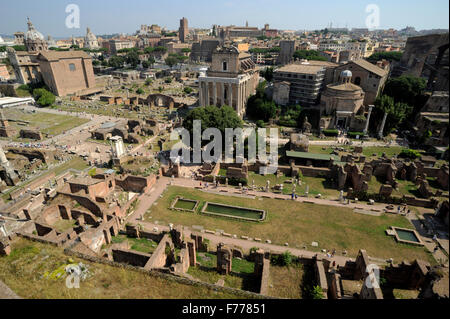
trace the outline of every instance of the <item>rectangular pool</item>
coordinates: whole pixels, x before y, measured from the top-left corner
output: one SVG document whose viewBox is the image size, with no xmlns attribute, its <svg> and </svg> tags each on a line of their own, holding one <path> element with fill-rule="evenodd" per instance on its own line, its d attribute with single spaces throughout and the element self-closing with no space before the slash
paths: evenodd
<svg viewBox="0 0 450 319">
<path fill-rule="evenodd" d="M 263 210 L 254 209 L 235 206 L 207 202 L 203 208 L 202 213 L 213 215 L 228 217 L 246 220 L 261 221 L 265 219 L 265 211 Z"/>
</svg>

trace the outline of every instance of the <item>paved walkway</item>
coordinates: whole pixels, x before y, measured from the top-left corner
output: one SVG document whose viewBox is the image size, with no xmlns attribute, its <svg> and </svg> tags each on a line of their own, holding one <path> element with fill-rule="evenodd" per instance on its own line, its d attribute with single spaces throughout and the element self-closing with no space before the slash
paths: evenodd
<svg viewBox="0 0 450 319">
<path fill-rule="evenodd" d="M 239 194 L 244 196 L 253 197 L 255 196 L 272 198 L 276 199 L 291 200 L 291 195 L 278 194 L 270 192 L 248 191 L 244 193 L 236 188 L 230 187 L 221 186 L 217 187 L 213 186 L 205 187 L 205 182 L 202 182 L 202 190 L 223 195 L 232 194 L 234 195 Z M 343 207 L 351 209 L 358 209 L 370 211 L 373 210 L 378 210 L 383 211 L 387 204 L 378 204 L 370 205 L 363 203 L 340 203 L 339 201 L 335 200 L 324 199 L 312 197 L 299 197 L 294 201 L 301 202 L 311 203 L 332 206 Z M 172 184 L 175 186 L 192 187 L 199 187 L 201 182 L 195 180 L 178 178 L 173 180 Z"/>
<path fill-rule="evenodd" d="M 8 286 L 1 281 L 0 282 L 0 299 L 21 299 L 18 295 L 11 290 Z"/>
</svg>

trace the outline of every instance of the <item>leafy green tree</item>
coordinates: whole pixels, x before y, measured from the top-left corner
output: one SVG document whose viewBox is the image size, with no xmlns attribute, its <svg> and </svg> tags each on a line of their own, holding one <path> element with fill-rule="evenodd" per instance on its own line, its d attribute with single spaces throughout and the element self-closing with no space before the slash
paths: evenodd
<svg viewBox="0 0 450 319">
<path fill-rule="evenodd" d="M 401 52 L 377 52 L 368 57 L 367 60 L 373 63 L 383 59 L 393 62 L 391 61 L 400 61 L 401 58 L 403 53 Z"/>
<path fill-rule="evenodd" d="M 165 64 L 169 66 L 171 68 L 179 63 L 179 61 L 176 57 L 172 56 L 168 56 L 165 60 Z"/>
<path fill-rule="evenodd" d="M 375 118 L 381 119 L 384 115 L 384 112 L 388 114 L 385 124 L 384 131 L 390 133 L 393 129 L 398 127 L 407 117 L 412 111 L 412 107 L 405 103 L 401 102 L 394 103 L 394 98 L 387 95 L 383 95 L 379 97 L 375 100 L 376 113 Z M 376 123 L 380 123 L 377 119 Z"/>
<path fill-rule="evenodd" d="M 33 96 L 36 101 L 37 104 L 43 107 L 49 106 L 55 103 L 56 98 L 55 97 L 52 93 L 43 88 L 38 88 L 40 89 L 34 89 L 33 92 Z"/>
<path fill-rule="evenodd" d="M 312 60 L 323 61 L 327 61 L 327 58 L 320 56 L 319 52 L 314 50 L 297 50 L 299 51 L 295 51 L 293 57 L 297 60 L 303 59 Z"/>
<path fill-rule="evenodd" d="M 109 59 L 108 63 L 110 67 L 117 68 L 122 68 L 125 62 L 125 58 L 121 56 L 113 56 Z"/>
<path fill-rule="evenodd" d="M 150 65 L 148 61 L 143 61 L 142 64 L 143 68 L 147 68 L 145 69 L 149 68 Z"/>
<path fill-rule="evenodd" d="M 193 127 L 193 120 L 200 120 L 201 124 L 202 130 L 213 127 L 218 128 L 221 132 L 224 137 L 225 135 L 225 128 L 233 128 L 242 127 L 243 125 L 242 121 L 234 109 L 229 106 L 225 105 L 221 107 L 211 106 L 202 107 L 198 107 L 190 111 L 187 115 L 183 125 L 185 129 L 189 130 L 192 137 Z"/>
<path fill-rule="evenodd" d="M 273 79 L 273 71 L 274 71 L 273 67 L 269 67 L 259 73 L 263 76 L 267 82 L 271 82 Z"/>
<path fill-rule="evenodd" d="M 193 92 L 193 89 L 190 87 L 186 87 L 188 86 L 184 87 L 183 91 L 185 92 L 183 93 L 189 94 Z"/>
<path fill-rule="evenodd" d="M 143 94 L 144 92 L 145 91 L 141 88 L 138 88 L 136 91 L 137 94 Z"/>
<path fill-rule="evenodd" d="M 134 50 L 129 52 L 128 52 L 125 59 L 126 61 L 126 63 L 130 64 L 133 68 L 137 68 L 136 67 L 140 62 L 139 58 L 139 54 L 135 51 Z"/>
<path fill-rule="evenodd" d="M 150 56 L 148 60 L 148 62 L 150 65 L 150 67 L 154 67 L 152 66 L 154 65 L 156 61 L 154 57 L 152 56 Z"/>
<path fill-rule="evenodd" d="M 402 76 L 395 78 L 390 78 L 387 82 L 382 93 L 390 96 L 397 102 L 403 102 L 413 106 L 423 107 L 425 100 L 424 94 L 426 86 L 426 80 L 421 78 L 410 76 Z"/>
</svg>

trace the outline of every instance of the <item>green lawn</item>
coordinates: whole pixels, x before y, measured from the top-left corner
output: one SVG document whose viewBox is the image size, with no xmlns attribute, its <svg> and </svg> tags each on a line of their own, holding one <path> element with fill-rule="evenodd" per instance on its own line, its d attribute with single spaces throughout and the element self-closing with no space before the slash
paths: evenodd
<svg viewBox="0 0 450 319">
<path fill-rule="evenodd" d="M 66 131 L 86 123 L 90 121 L 87 119 L 65 115 L 45 113 L 43 112 L 30 113 L 17 109 L 7 108 L 4 112 L 5 117 L 10 120 L 17 120 L 29 122 L 27 125 L 19 125 L 19 122 L 10 121 L 10 125 L 17 130 L 17 134 L 21 128 L 22 129 L 29 127 L 34 127 L 40 130 L 41 133 L 56 136 Z"/>
<path fill-rule="evenodd" d="M 134 238 L 128 237 L 124 235 L 119 235 L 111 237 L 111 241 L 113 244 L 116 243 L 121 243 L 127 241 L 131 250 L 135 250 L 141 252 L 149 254 L 153 253 L 156 248 L 158 244 L 158 243 L 150 239 L 144 238 Z"/>
<path fill-rule="evenodd" d="M 235 294 L 220 292 L 204 287 L 187 285 L 161 278 L 155 277 L 139 272 L 111 266 L 104 264 L 99 264 L 68 256 L 63 253 L 63 248 L 41 243 L 33 242 L 23 239 L 18 239 L 13 245 L 13 250 L 9 256 L 0 256 L 0 279 L 22 298 L 45 299 L 57 299 L 61 298 L 78 299 L 122 299 L 126 298 L 153 299 L 163 299 L 174 298 L 185 299 L 208 298 L 237 298 Z M 65 265 L 80 262 L 87 265 L 91 276 L 87 279 L 80 282 L 80 289 L 70 289 L 65 286 L 66 276 L 57 279 L 53 276 L 48 277 L 44 274 L 54 274 L 55 270 L 64 269 Z"/>
<path fill-rule="evenodd" d="M 416 258 L 432 261 L 431 257 L 424 248 L 398 243 L 393 238 L 385 234 L 385 230 L 390 226 L 413 228 L 409 221 L 403 216 L 392 215 L 372 216 L 355 213 L 351 210 L 346 208 L 288 201 L 283 201 L 263 198 L 254 200 L 246 198 L 213 194 L 190 188 L 170 186 L 163 196 L 145 215 L 146 220 L 152 222 L 157 221 L 161 224 L 201 225 L 206 229 L 214 230 L 221 229 L 228 233 L 260 238 L 263 240 L 270 239 L 273 243 L 282 245 L 287 241 L 291 247 L 297 247 L 301 248 L 303 244 L 307 245 L 308 250 L 333 249 L 339 251 L 346 249 L 349 255 L 355 257 L 359 249 L 366 249 L 370 256 L 381 258 L 393 258 L 398 261 L 403 260 L 412 260 Z M 206 201 L 266 210 L 267 214 L 266 220 L 262 222 L 248 222 L 203 215 L 198 213 Z M 177 195 L 202 201 L 196 213 L 173 211 L 168 208 Z M 311 247 L 311 241 L 319 242 L 319 247 Z"/>
<path fill-rule="evenodd" d="M 235 258 L 232 259 L 232 270 L 230 274 L 226 275 L 222 275 L 217 272 L 217 258 L 215 253 L 208 252 L 210 253 L 197 253 L 197 261 L 200 265 L 195 267 L 190 267 L 187 273 L 193 277 L 204 282 L 215 284 L 221 279 L 224 281 L 224 286 L 227 287 L 241 289 L 255 292 L 259 292 L 259 281 L 257 277 L 253 275 L 254 269 L 254 263 L 243 259 L 242 260 Z"/>
</svg>

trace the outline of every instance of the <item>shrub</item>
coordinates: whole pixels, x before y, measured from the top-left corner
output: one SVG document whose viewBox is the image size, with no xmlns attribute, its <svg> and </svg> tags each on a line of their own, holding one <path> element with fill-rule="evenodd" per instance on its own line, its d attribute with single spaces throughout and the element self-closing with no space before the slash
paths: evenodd
<svg viewBox="0 0 450 319">
<path fill-rule="evenodd" d="M 336 129 L 327 129 L 322 131 L 324 135 L 329 136 L 338 136 L 339 131 Z"/>
<path fill-rule="evenodd" d="M 28 91 L 30 92 L 31 90 L 30 86 L 26 84 L 23 84 L 19 86 L 18 89 Z"/>
<path fill-rule="evenodd" d="M 265 126 L 265 124 L 263 120 L 260 120 L 256 121 L 256 126 L 260 128 L 264 128 Z"/>
<path fill-rule="evenodd" d="M 404 158 L 414 159 L 422 157 L 419 151 L 411 149 L 405 149 L 400 152 L 399 157 Z"/>
<path fill-rule="evenodd" d="M 347 133 L 348 137 L 352 138 L 356 138 L 359 134 L 359 137 L 361 137 L 365 134 L 362 132 L 349 132 Z"/>
<path fill-rule="evenodd" d="M 145 91 L 141 88 L 138 88 L 136 91 L 137 94 L 143 94 L 144 92 Z"/>
<path fill-rule="evenodd" d="M 52 105 L 55 101 L 56 99 L 54 95 L 50 92 L 43 88 L 41 88 L 33 90 L 33 96 L 36 101 L 37 104 L 43 107 Z"/>
<path fill-rule="evenodd" d="M 172 79 L 170 78 L 166 78 L 165 81 L 165 83 L 169 84 L 172 83 Z"/>
<path fill-rule="evenodd" d="M 184 87 L 183 92 L 187 94 L 189 94 L 193 92 L 193 89 L 190 87 Z"/>
<path fill-rule="evenodd" d="M 271 263 L 275 265 L 284 266 L 288 266 L 292 264 L 293 260 L 293 255 L 288 251 L 287 251 L 280 255 L 272 255 L 271 258 Z"/>
<path fill-rule="evenodd" d="M 311 291 L 311 295 L 312 299 L 322 299 L 324 298 L 324 294 L 322 288 L 319 286 L 314 286 Z"/>
</svg>

